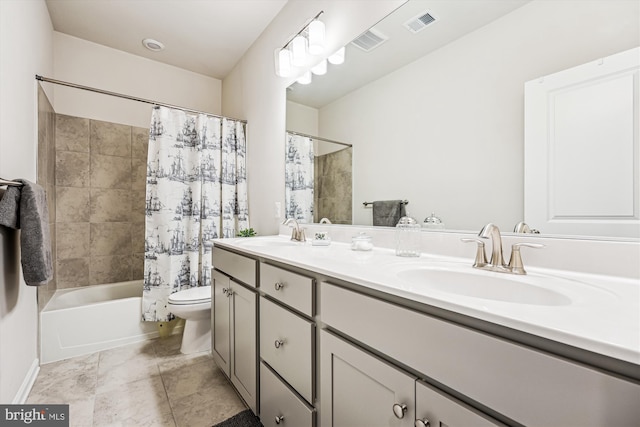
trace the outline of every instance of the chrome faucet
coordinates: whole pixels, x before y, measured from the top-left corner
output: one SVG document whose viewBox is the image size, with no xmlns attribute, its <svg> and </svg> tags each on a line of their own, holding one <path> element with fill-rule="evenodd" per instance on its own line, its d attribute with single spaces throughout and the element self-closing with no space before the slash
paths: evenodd
<svg viewBox="0 0 640 427">
<path fill-rule="evenodd" d="M 504 263 L 501 235 L 497 226 L 491 222 L 483 227 L 478 236 L 483 239 L 491 239 L 492 243 L 492 253 L 490 261 L 487 263 L 483 240 L 479 239 L 467 238 L 460 239 L 466 243 L 474 242 L 478 244 L 476 258 L 472 267 L 497 272 L 501 272 L 521 275 L 526 274 L 523 264 L 520 252 L 521 247 L 541 248 L 545 245 L 534 243 L 521 242 L 513 244 L 510 260 L 508 266 Z"/>
<path fill-rule="evenodd" d="M 515 225 L 513 232 L 514 231 L 515 233 L 540 234 L 540 232 L 539 231 L 535 229 L 531 229 L 529 225 L 522 221 Z"/>
<path fill-rule="evenodd" d="M 319 221 L 319 224 L 332 224 L 332 223 L 328 218 L 324 217 Z"/>
<path fill-rule="evenodd" d="M 289 225 L 292 229 L 292 233 L 291 240 L 294 241 L 305 242 L 306 240 L 305 236 L 304 229 L 301 228 L 299 224 L 295 218 L 287 218 L 283 224 L 284 225 Z M 293 223 L 293 225 L 290 224 Z"/>
</svg>

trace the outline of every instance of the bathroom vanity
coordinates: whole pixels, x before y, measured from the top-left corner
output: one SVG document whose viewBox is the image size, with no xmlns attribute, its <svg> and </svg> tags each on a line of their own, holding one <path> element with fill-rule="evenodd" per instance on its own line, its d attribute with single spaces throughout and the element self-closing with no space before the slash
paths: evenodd
<svg viewBox="0 0 640 427">
<path fill-rule="evenodd" d="M 637 308 L 638 280 L 548 271 L 534 268 L 523 278 L 471 269 L 471 260 L 425 253 L 412 261 L 396 257 L 391 249 L 377 248 L 370 252 L 352 252 L 346 243 L 334 242 L 328 248 L 293 242 L 283 236 L 216 240 L 214 254 L 215 280 L 223 287 L 240 287 L 259 301 L 252 317 L 250 303 L 235 320 L 235 327 L 229 327 L 229 306 L 217 301 L 230 299 L 213 291 L 213 356 L 266 427 L 278 425 L 301 426 L 491 426 L 514 425 L 549 426 L 636 426 L 640 417 L 640 343 Z M 255 386 L 247 377 L 234 378 L 233 360 L 244 360 L 237 365 L 259 385 L 247 394 L 240 389 Z M 217 355 L 222 343 L 231 342 L 231 371 Z M 238 338 L 229 338 L 228 331 L 247 335 L 239 341 L 259 343 L 258 349 L 232 345 Z"/>
</svg>

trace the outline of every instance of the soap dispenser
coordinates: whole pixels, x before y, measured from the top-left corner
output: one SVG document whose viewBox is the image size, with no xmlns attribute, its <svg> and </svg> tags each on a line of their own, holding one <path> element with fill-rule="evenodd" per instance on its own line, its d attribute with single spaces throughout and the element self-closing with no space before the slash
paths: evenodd
<svg viewBox="0 0 640 427">
<path fill-rule="evenodd" d="M 417 221 L 413 218 L 408 216 L 403 216 L 398 222 L 396 226 L 396 255 L 404 257 L 418 257 L 420 254 L 420 248 L 421 236 L 420 232 L 421 228 Z"/>
<path fill-rule="evenodd" d="M 435 216 L 435 212 L 432 212 L 430 216 L 426 218 L 425 219 L 422 226 L 426 229 L 444 229 L 445 227 L 444 223 L 442 221 L 439 217 Z"/>
</svg>

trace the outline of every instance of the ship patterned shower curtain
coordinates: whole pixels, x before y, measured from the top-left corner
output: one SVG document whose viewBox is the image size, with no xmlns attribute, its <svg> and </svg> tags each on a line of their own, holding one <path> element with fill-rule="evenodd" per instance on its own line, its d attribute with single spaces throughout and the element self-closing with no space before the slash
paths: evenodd
<svg viewBox="0 0 640 427">
<path fill-rule="evenodd" d="M 293 218 L 302 223 L 313 223 L 314 199 L 314 158 L 313 141 L 311 138 L 298 135 L 287 132 L 286 136 L 285 177 L 285 206 L 286 218 Z"/>
<path fill-rule="evenodd" d="M 156 106 L 153 110 L 149 138 L 146 193 L 145 251 L 142 317 L 144 321 L 167 321 L 176 317 L 167 310 L 169 294 L 193 287 L 211 285 L 211 261 L 212 239 L 234 237 L 240 229 L 248 228 L 248 210 L 246 176 L 246 151 L 245 124 L 239 121 L 202 114 L 193 114 L 177 109 Z"/>
</svg>

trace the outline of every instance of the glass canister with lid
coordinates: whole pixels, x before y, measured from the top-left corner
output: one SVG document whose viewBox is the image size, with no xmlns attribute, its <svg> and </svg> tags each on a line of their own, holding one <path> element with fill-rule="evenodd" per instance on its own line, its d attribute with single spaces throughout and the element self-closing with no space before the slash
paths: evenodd
<svg viewBox="0 0 640 427">
<path fill-rule="evenodd" d="M 420 256 L 421 228 L 420 224 L 413 218 L 408 216 L 403 216 L 398 222 L 396 226 L 396 255 L 404 257 L 416 257 Z"/>
<path fill-rule="evenodd" d="M 363 232 L 357 234 L 352 237 L 351 245 L 351 249 L 355 251 L 372 251 L 373 247 L 372 237 Z"/>
</svg>

